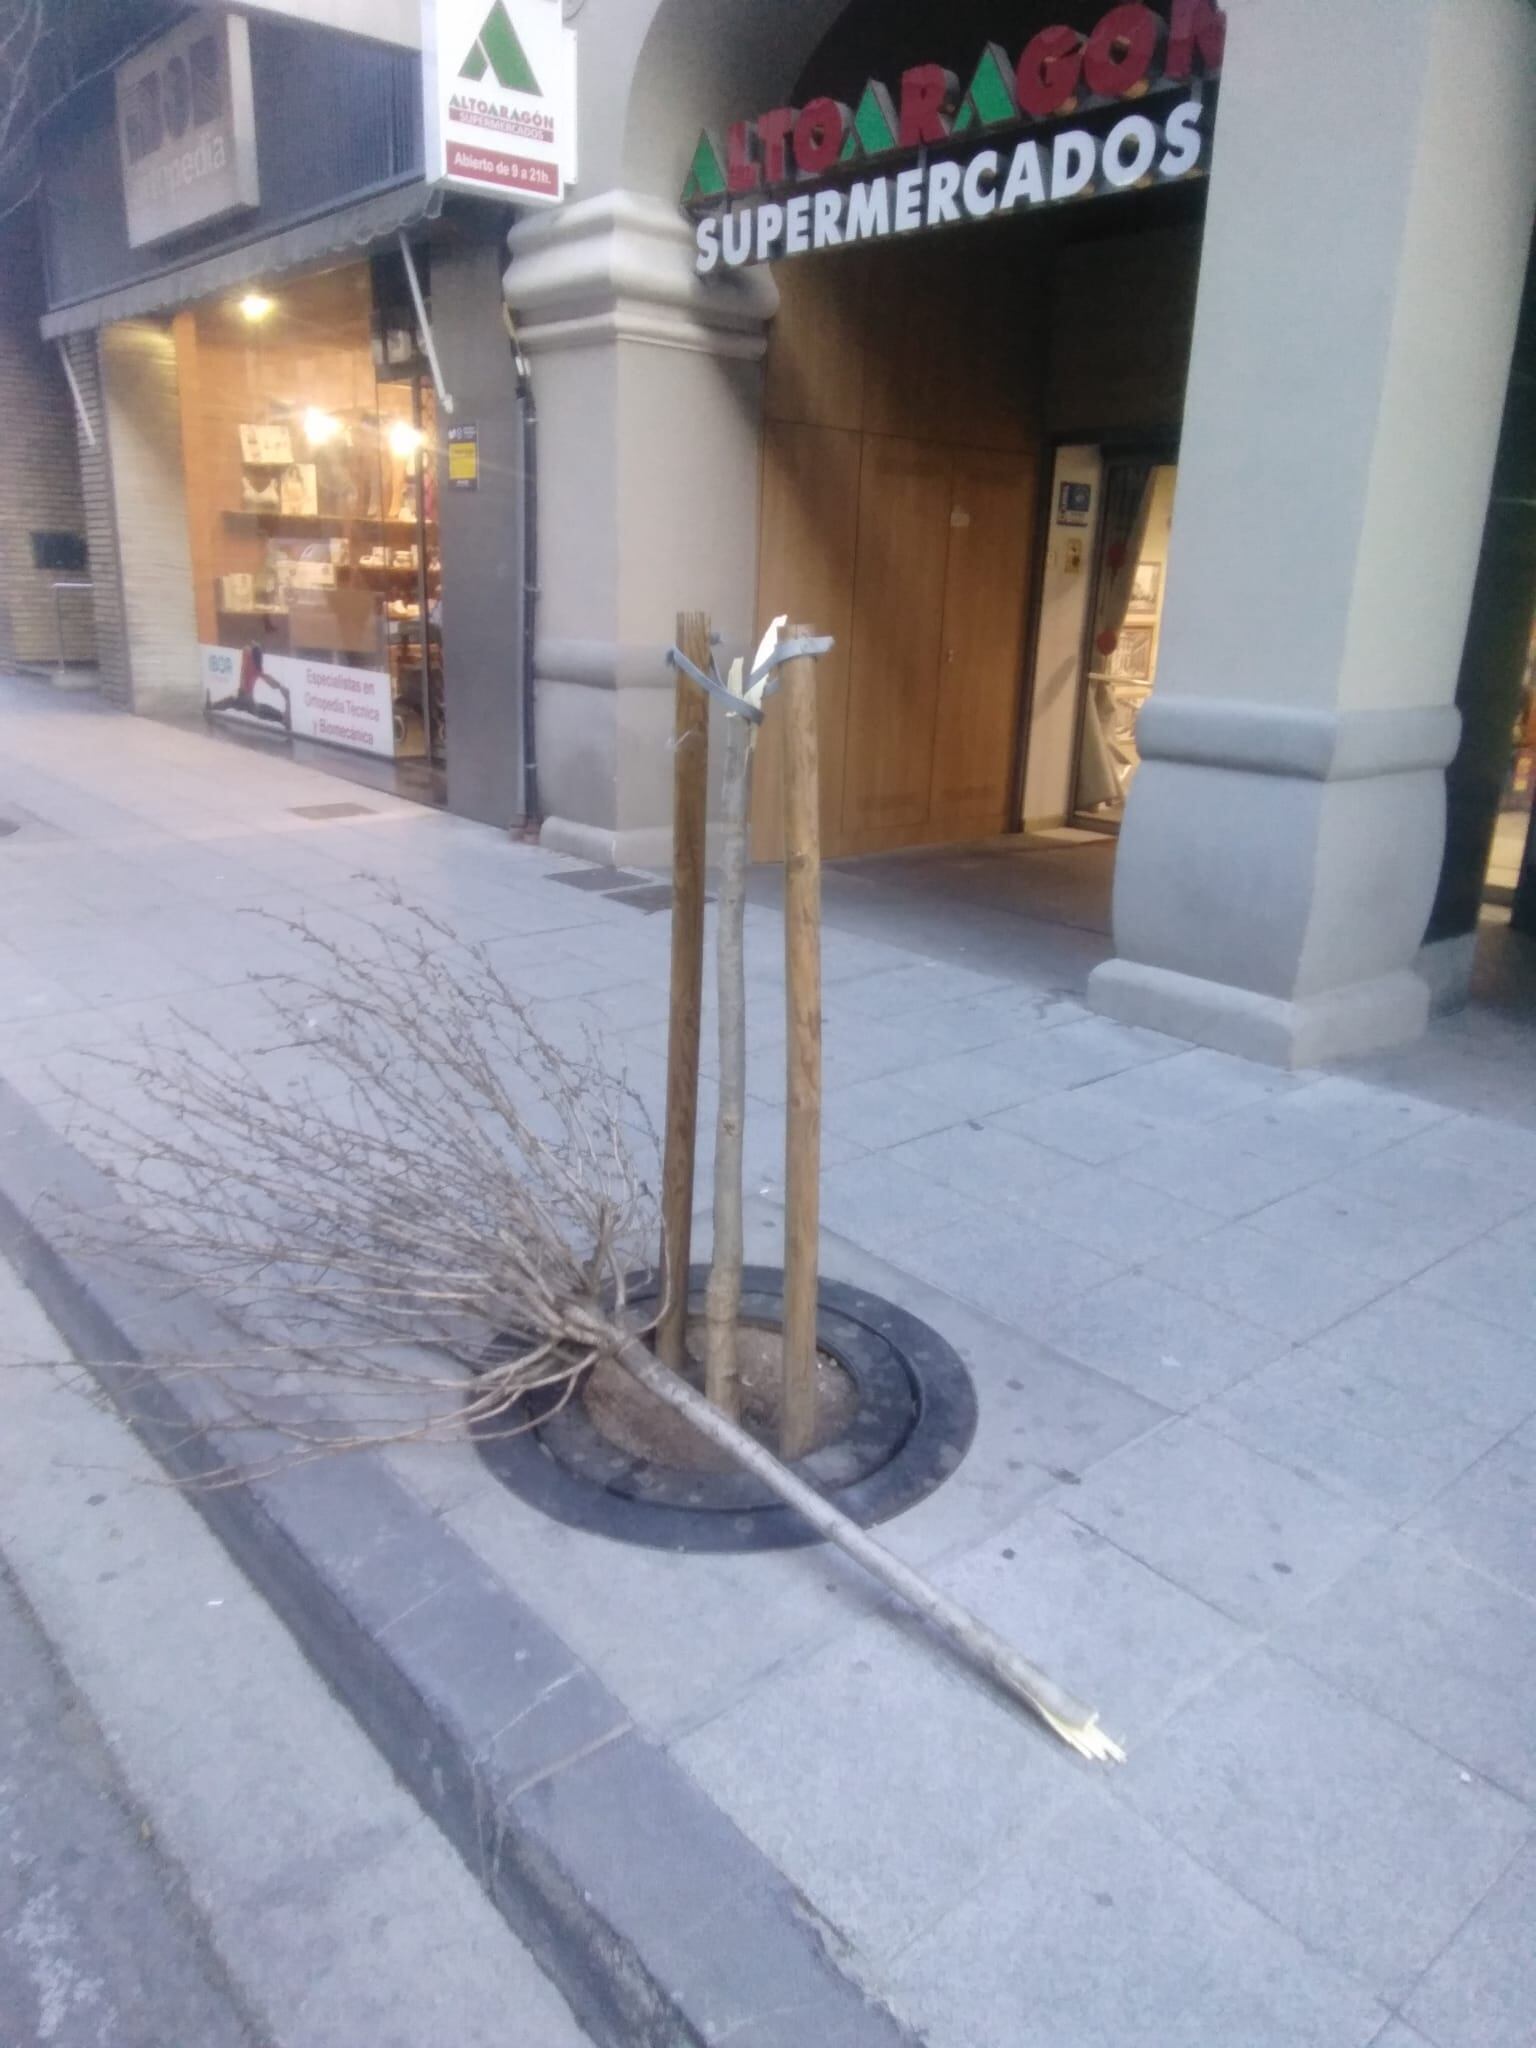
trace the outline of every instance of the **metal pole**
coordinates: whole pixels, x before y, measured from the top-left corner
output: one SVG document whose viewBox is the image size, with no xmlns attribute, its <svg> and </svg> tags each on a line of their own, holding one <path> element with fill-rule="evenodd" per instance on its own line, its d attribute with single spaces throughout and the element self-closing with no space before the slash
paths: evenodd
<svg viewBox="0 0 1536 2048">
<path fill-rule="evenodd" d="M 412 252 L 403 228 L 397 233 L 425 351 L 430 367 L 437 396 L 444 413 L 451 416 L 454 411 L 454 402 L 445 387 L 431 326 L 426 309 Z"/>
<path fill-rule="evenodd" d="M 97 437 L 92 423 L 65 344 L 61 338 L 56 344 L 67 383 L 75 406 L 80 427 L 89 447 L 94 451 L 98 446 Z"/>
</svg>

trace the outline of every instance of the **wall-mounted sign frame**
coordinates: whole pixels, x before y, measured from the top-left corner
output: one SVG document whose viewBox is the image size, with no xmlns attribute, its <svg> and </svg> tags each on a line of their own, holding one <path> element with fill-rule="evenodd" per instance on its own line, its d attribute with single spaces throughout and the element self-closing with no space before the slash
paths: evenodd
<svg viewBox="0 0 1536 2048">
<path fill-rule="evenodd" d="M 694 218 L 700 274 L 863 241 L 1003 216 L 1017 210 L 1183 179 L 1204 171 L 1212 113 L 1205 85 L 1221 71 L 1227 21 L 1218 0 L 1170 0 L 1167 17 L 1140 0 L 1111 7 L 1088 34 L 1064 25 L 1043 28 L 1015 55 L 994 41 L 982 51 L 967 85 L 940 64 L 920 64 L 903 73 L 895 89 L 872 78 L 853 109 L 827 95 L 732 124 L 723 145 L 707 130 L 697 142 L 680 203 Z"/>
<path fill-rule="evenodd" d="M 117 124 L 129 245 L 135 248 L 150 245 L 258 204 L 260 193 L 248 28 L 244 17 L 204 8 L 120 64 L 115 73 Z"/>
<path fill-rule="evenodd" d="M 447 473 L 450 488 L 462 491 L 478 492 L 480 476 L 478 425 L 474 422 L 461 422 L 447 427 Z"/>
<path fill-rule="evenodd" d="M 521 203 L 559 204 L 576 175 L 576 31 L 564 23 L 561 0 L 421 0 L 426 178 L 452 188 Z"/>
</svg>

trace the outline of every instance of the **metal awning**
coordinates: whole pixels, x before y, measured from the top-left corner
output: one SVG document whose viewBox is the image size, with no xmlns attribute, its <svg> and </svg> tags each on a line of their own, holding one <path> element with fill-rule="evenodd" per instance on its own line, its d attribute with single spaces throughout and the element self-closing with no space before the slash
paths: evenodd
<svg viewBox="0 0 1536 2048">
<path fill-rule="evenodd" d="M 158 313 L 229 291 L 250 281 L 312 266 L 331 256 L 361 253 L 374 244 L 440 215 L 444 196 L 442 188 L 418 179 L 253 241 L 230 248 L 43 316 L 40 330 L 47 340 L 92 330 L 126 319 Z"/>
</svg>

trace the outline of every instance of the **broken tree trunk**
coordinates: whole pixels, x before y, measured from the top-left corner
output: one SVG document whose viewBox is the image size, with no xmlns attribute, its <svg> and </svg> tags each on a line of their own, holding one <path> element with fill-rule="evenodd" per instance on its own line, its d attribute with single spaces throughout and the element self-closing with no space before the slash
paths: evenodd
<svg viewBox="0 0 1536 2048">
<path fill-rule="evenodd" d="M 1063 1689 L 980 1620 L 933 1586 L 814 1490 L 678 1376 L 665 1370 L 637 1336 L 617 1329 L 601 1315 L 580 1319 L 582 1341 L 609 1348 L 623 1368 L 804 1518 L 816 1532 L 839 1547 L 909 1605 L 975 1665 L 982 1669 L 1080 1754 L 1092 1761 L 1123 1762 L 1124 1751 L 1098 1726 L 1097 1715 Z"/>
<path fill-rule="evenodd" d="M 657 1331 L 657 1350 L 666 1364 L 679 1373 L 685 1364 L 698 1099 L 704 932 L 708 757 L 708 697 L 680 668 L 676 674 L 670 1019 L 662 1203 L 664 1307 Z M 707 670 L 711 659 L 709 621 L 703 614 L 679 614 L 677 646 L 698 667 Z"/>
<path fill-rule="evenodd" d="M 756 727 L 746 715 L 726 715 L 720 803 L 720 873 L 717 913 L 719 1073 L 715 1153 L 713 1253 L 706 1302 L 706 1391 L 711 1402 L 735 1419 L 740 1411 L 737 1342 L 744 1253 L 743 1202 L 743 1158 L 746 1099 L 745 910 L 751 780 Z M 743 663 L 732 665 L 729 685 L 733 695 L 743 695 Z"/>
</svg>

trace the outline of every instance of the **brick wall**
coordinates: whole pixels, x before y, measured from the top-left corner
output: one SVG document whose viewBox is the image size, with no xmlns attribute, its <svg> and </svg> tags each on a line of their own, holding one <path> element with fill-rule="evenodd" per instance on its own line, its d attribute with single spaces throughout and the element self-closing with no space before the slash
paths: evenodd
<svg viewBox="0 0 1536 2048">
<path fill-rule="evenodd" d="M 0 661 L 54 661 L 59 650 L 52 584 L 57 580 L 81 580 L 90 571 L 34 568 L 31 535 L 38 530 L 84 535 L 86 523 L 77 457 L 73 406 L 55 348 L 41 340 L 31 292 L 17 287 L 17 253 L 9 245 L 0 255 L 0 269 L 9 272 L 0 294 L 0 420 L 3 424 L 3 459 L 0 463 Z M 65 598 L 66 652 L 69 659 L 91 661 L 95 653 L 90 598 L 75 594 Z"/>
<path fill-rule="evenodd" d="M 170 331 L 151 320 L 120 323 L 102 332 L 99 344 L 102 386 L 107 419 L 108 469 L 121 565 L 122 612 L 130 660 L 132 708 L 140 713 L 200 709 L 202 698 L 182 447 L 176 352 Z"/>
</svg>

